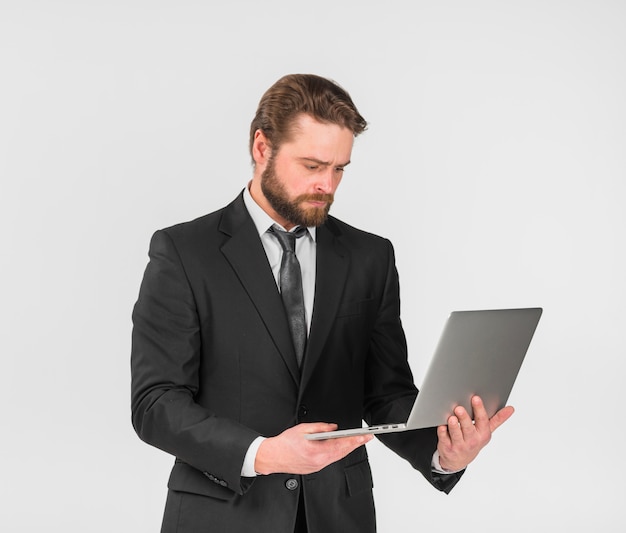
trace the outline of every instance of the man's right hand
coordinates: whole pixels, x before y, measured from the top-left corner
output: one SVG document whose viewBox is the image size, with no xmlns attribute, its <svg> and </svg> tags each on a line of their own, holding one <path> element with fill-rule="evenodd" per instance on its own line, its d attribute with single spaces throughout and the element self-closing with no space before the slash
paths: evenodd
<svg viewBox="0 0 626 533">
<path fill-rule="evenodd" d="M 353 451 L 371 440 L 373 435 L 354 436 L 321 440 L 307 440 L 304 434 L 320 432 L 333 431 L 337 429 L 337 424 L 319 423 L 303 423 L 288 429 L 276 436 L 265 439 L 258 449 L 255 461 L 255 470 L 258 474 L 265 475 L 274 473 L 307 474 L 316 472 L 341 459 Z"/>
</svg>

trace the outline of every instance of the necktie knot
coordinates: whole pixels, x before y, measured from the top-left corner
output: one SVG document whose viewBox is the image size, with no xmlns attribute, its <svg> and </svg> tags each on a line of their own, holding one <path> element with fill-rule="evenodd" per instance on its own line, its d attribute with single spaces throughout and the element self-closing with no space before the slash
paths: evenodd
<svg viewBox="0 0 626 533">
<path fill-rule="evenodd" d="M 300 226 L 293 231 L 292 232 L 288 232 L 281 229 L 276 225 L 274 225 L 269 229 L 276 237 L 282 248 L 284 252 L 290 252 L 295 253 L 295 247 L 296 239 L 302 237 L 307 231 L 306 227 Z"/>
</svg>

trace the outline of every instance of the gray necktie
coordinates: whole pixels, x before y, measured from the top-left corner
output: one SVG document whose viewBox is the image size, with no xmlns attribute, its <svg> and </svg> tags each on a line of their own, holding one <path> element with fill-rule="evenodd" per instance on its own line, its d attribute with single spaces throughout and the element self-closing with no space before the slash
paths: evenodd
<svg viewBox="0 0 626 533">
<path fill-rule="evenodd" d="M 300 264 L 295 254 L 295 247 L 296 239 L 304 235 L 307 230 L 305 227 L 298 227 L 294 232 L 285 232 L 275 225 L 269 230 L 275 235 L 283 250 L 283 254 L 280 269 L 279 280 L 281 295 L 288 319 L 298 365 L 302 364 L 307 337 L 307 331 Z"/>
</svg>

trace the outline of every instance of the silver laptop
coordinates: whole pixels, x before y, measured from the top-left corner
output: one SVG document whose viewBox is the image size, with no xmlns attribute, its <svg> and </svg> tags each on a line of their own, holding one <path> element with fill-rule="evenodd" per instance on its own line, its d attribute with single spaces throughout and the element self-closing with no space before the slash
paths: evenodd
<svg viewBox="0 0 626 533">
<path fill-rule="evenodd" d="M 446 424 L 456 406 L 461 405 L 471 414 L 471 396 L 478 395 L 482 398 L 489 417 L 505 406 L 542 313 L 542 308 L 524 308 L 516 309 L 453 311 L 448 318 L 409 417 L 405 423 L 396 422 L 381 425 L 305 435 L 307 439 L 318 440 L 356 435 L 398 432 Z"/>
</svg>

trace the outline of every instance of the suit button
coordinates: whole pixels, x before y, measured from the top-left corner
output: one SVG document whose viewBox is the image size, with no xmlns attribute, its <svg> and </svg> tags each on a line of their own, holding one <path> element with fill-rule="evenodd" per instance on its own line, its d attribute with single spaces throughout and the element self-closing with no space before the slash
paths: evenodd
<svg viewBox="0 0 626 533">
<path fill-rule="evenodd" d="M 285 485 L 287 489 L 292 491 L 297 489 L 299 485 L 298 481 L 297 480 L 293 478 L 289 478 L 285 483 Z"/>
<path fill-rule="evenodd" d="M 307 406 L 303 405 L 300 405 L 298 412 L 298 414 L 300 418 L 304 418 L 308 413 L 308 409 Z"/>
</svg>

